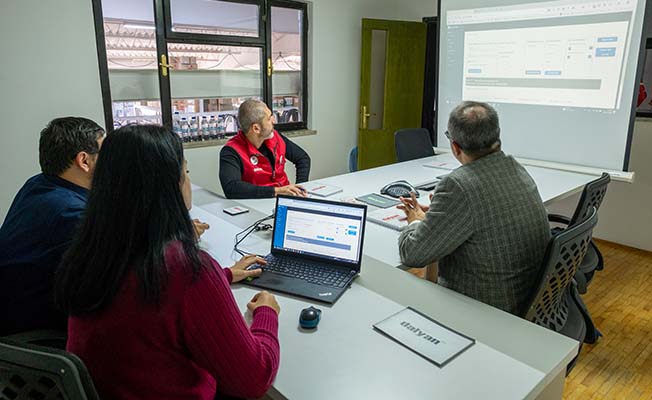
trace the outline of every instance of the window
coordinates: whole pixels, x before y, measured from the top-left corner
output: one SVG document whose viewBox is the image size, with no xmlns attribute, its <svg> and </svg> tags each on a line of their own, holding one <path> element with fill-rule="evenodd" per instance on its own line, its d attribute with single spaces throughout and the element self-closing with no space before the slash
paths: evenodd
<svg viewBox="0 0 652 400">
<path fill-rule="evenodd" d="M 173 129 L 186 142 L 211 140 L 234 134 L 238 129 L 237 108 L 247 98 L 257 98 L 266 102 L 275 113 L 278 130 L 305 129 L 307 125 L 307 40 L 307 9 L 305 3 L 279 0 L 93 0 L 98 51 L 106 124 L 109 131 L 127 124 L 163 124 Z"/>
</svg>

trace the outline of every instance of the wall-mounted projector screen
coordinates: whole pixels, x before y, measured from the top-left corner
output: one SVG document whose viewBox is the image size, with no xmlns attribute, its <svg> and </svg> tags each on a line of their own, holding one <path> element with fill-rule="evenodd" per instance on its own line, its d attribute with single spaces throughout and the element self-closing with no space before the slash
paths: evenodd
<svg viewBox="0 0 652 400">
<path fill-rule="evenodd" d="M 633 123 L 633 104 L 645 11 L 645 0 L 617 0 L 595 1 L 572 0 L 554 1 L 510 0 L 440 0 L 440 20 L 437 113 L 437 138 L 440 146 L 448 146 L 448 141 L 444 135 L 450 111 L 462 100 L 486 101 L 497 109 L 500 119 L 503 150 L 520 157 L 613 170 L 626 170 L 629 139 Z"/>
</svg>

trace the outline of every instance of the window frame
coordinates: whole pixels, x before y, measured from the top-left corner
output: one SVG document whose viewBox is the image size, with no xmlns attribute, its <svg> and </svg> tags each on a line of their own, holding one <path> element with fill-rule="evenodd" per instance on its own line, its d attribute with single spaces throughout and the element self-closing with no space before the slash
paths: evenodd
<svg viewBox="0 0 652 400">
<path fill-rule="evenodd" d="M 262 52 L 261 64 L 262 78 L 261 84 L 263 101 L 272 109 L 273 91 L 272 76 L 267 73 L 267 61 L 272 62 L 272 48 L 271 7 L 277 7 L 299 10 L 302 14 L 301 34 L 301 115 L 302 121 L 296 122 L 275 124 L 275 130 L 284 131 L 307 129 L 309 113 L 308 106 L 308 34 L 309 24 L 307 3 L 290 0 L 219 0 L 225 2 L 258 5 L 258 36 L 215 35 L 172 31 L 172 23 L 170 2 L 175 0 L 152 0 L 156 33 L 157 63 L 163 54 L 169 60 L 167 49 L 169 43 L 178 43 L 232 46 L 260 48 Z M 113 130 L 113 112 L 106 44 L 104 32 L 104 20 L 102 8 L 102 0 L 92 0 L 99 71 L 106 130 L 110 134 Z M 172 130 L 172 103 L 169 73 L 164 77 L 159 63 L 158 72 L 159 92 L 161 107 L 161 117 L 163 125 Z"/>
<path fill-rule="evenodd" d="M 301 42 L 301 90 L 302 114 L 301 112 L 302 121 L 292 123 L 276 124 L 277 130 L 284 131 L 307 129 L 308 103 L 308 67 L 307 63 L 308 55 L 308 34 L 309 24 L 307 8 L 307 4 L 295 1 L 287 0 L 267 0 L 266 16 L 271 16 L 271 8 L 276 7 L 293 9 L 302 11 Z M 272 44 L 271 40 L 272 35 L 271 22 L 271 18 L 266 18 L 266 30 L 265 34 L 267 38 L 271 38 L 266 42 L 265 59 L 272 56 Z M 272 77 L 265 74 L 268 79 L 266 90 L 270 97 L 265 97 L 265 102 L 271 105 L 273 98 Z"/>
</svg>

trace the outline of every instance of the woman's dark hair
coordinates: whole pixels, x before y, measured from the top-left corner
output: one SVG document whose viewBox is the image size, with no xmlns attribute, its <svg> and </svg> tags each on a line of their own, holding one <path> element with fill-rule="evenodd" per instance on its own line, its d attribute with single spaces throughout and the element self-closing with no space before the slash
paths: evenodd
<svg viewBox="0 0 652 400">
<path fill-rule="evenodd" d="M 185 205 L 180 186 L 183 175 L 183 147 L 178 137 L 164 127 L 151 125 L 145 126 L 132 125 L 120 128 L 106 138 L 100 151 L 93 178 L 85 216 L 69 250 L 65 254 L 55 280 L 55 301 L 59 308 L 71 316 L 99 312 L 109 305 L 119 290 L 128 272 L 134 268 L 137 275 L 139 290 L 145 302 L 157 304 L 166 284 L 168 272 L 164 260 L 165 247 L 172 241 L 179 241 L 195 275 L 202 269 L 193 225 Z"/>
</svg>

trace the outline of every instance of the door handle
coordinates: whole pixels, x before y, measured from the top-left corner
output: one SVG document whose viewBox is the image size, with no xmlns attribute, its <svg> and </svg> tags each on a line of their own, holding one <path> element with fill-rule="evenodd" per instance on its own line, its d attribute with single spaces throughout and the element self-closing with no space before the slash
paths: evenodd
<svg viewBox="0 0 652 400">
<path fill-rule="evenodd" d="M 361 129 L 366 130 L 368 125 L 368 119 L 371 115 L 371 114 L 367 112 L 367 107 L 363 105 L 362 107 L 361 105 L 360 117 L 361 125 Z"/>
<path fill-rule="evenodd" d="M 362 105 L 364 106 L 361 106 L 360 115 L 360 125 L 361 123 L 360 129 L 364 130 L 368 129 L 368 120 L 372 115 L 374 116 L 377 114 L 373 113 L 369 113 L 366 106 Z"/>
<path fill-rule="evenodd" d="M 174 69 L 174 66 L 167 63 L 167 58 L 165 54 L 162 54 L 161 57 L 161 61 L 159 64 L 160 67 L 161 65 L 161 70 L 162 74 L 164 77 L 168 75 L 168 70 L 170 69 Z"/>
</svg>

